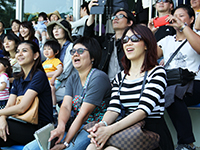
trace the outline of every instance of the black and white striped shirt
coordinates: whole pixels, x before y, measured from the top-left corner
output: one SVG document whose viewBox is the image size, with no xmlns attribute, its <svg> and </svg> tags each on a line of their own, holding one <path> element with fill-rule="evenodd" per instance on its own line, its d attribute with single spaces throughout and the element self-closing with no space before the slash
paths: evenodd
<svg viewBox="0 0 200 150">
<path fill-rule="evenodd" d="M 166 73 L 163 67 L 159 66 L 158 66 L 149 71 L 146 80 L 143 93 L 142 94 L 140 98 L 140 95 L 143 81 L 144 77 L 139 78 L 134 80 L 130 80 L 124 79 L 120 92 L 120 96 L 117 94 L 119 89 L 119 86 L 124 76 L 124 71 L 123 71 L 116 75 L 115 79 L 114 79 L 112 91 L 111 100 L 107 109 L 107 110 L 114 111 L 120 113 L 121 113 L 121 108 L 120 101 L 123 106 L 128 114 L 138 109 L 142 109 L 143 110 L 147 113 L 149 119 L 150 118 L 162 118 L 160 117 L 164 115 L 164 106 L 165 102 L 164 95 L 167 84 L 166 81 Z"/>
</svg>

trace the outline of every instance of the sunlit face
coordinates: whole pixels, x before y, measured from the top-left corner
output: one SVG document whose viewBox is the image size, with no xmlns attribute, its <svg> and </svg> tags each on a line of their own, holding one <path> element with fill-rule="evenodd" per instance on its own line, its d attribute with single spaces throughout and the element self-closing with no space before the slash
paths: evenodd
<svg viewBox="0 0 200 150">
<path fill-rule="evenodd" d="M 145 41 L 141 40 L 137 42 L 132 42 L 129 38 L 129 41 L 128 42 L 123 44 L 123 47 L 126 57 L 131 61 L 141 60 L 142 63 L 144 60 L 145 55 L 145 51 L 146 47 L 144 42 Z M 132 31 L 130 29 L 126 34 L 126 36 L 131 37 L 133 35 L 134 35 Z"/>
<path fill-rule="evenodd" d="M 173 5 L 169 2 L 159 2 L 161 3 L 156 3 L 155 8 L 156 6 L 156 11 L 157 9 L 158 13 L 163 12 L 171 12 L 171 11 L 173 8 L 172 9 Z"/>
<path fill-rule="evenodd" d="M 174 12 L 174 16 L 178 18 L 183 22 L 189 24 L 187 25 L 191 26 L 191 24 L 194 20 L 193 16 L 191 19 L 189 16 L 187 12 L 188 11 L 182 8 L 180 8 L 178 9 Z M 180 30 L 178 29 L 174 28 L 177 30 Z"/>
<path fill-rule="evenodd" d="M 52 14 L 50 18 L 50 21 L 57 21 L 59 19 L 57 15 L 53 14 Z"/>
<path fill-rule="evenodd" d="M 21 25 L 20 28 L 20 33 L 22 37 L 26 40 L 28 40 L 30 31 L 29 30 L 28 28 L 24 27 Z"/>
<path fill-rule="evenodd" d="M 41 15 L 39 18 L 38 16 L 38 21 L 44 21 L 44 19 Z"/>
<path fill-rule="evenodd" d="M 52 59 L 50 58 L 55 58 L 55 55 L 53 49 L 49 46 L 44 46 L 43 51 L 44 56 L 47 58 Z"/>
<path fill-rule="evenodd" d="M 5 67 L 1 62 L 0 65 L 0 74 L 6 72 L 6 68 L 8 67 Z"/>
<path fill-rule="evenodd" d="M 120 11 L 114 16 L 117 16 L 121 14 L 124 15 L 125 17 L 119 19 L 120 18 L 115 17 L 114 21 L 113 19 L 112 22 L 113 28 L 115 31 L 118 30 L 123 30 L 129 26 L 130 26 L 130 23 L 127 23 L 127 18 L 124 18 L 128 16 L 127 15 L 126 12 L 122 11 Z"/>
<path fill-rule="evenodd" d="M 84 8 L 80 8 L 80 16 L 82 19 L 84 12 Z"/>
<path fill-rule="evenodd" d="M 66 38 L 65 37 L 65 31 L 61 26 L 57 25 L 56 24 L 53 28 L 53 34 L 56 40 L 57 39 L 58 40 Z"/>
<path fill-rule="evenodd" d="M 75 53 L 72 57 L 72 62 L 74 67 L 79 71 L 79 70 L 83 70 L 87 68 L 91 68 L 92 66 L 92 61 L 90 57 L 89 51 L 85 50 L 82 54 L 78 54 L 76 51 Z M 87 49 L 84 45 L 80 44 L 75 44 L 73 48 L 75 49 L 82 48 Z"/>
<path fill-rule="evenodd" d="M 15 22 L 13 22 L 11 27 L 13 32 L 16 33 L 14 32 L 19 32 L 20 25 Z"/>
<path fill-rule="evenodd" d="M 3 44 L 4 47 L 7 52 L 15 51 L 16 47 L 16 44 L 14 40 L 9 40 L 7 37 L 7 35 L 4 39 Z"/>
<path fill-rule="evenodd" d="M 190 3 L 193 9 L 200 9 L 200 0 L 190 0 Z"/>
<path fill-rule="evenodd" d="M 16 51 L 16 53 L 15 57 L 17 61 L 21 67 L 29 66 L 33 67 L 31 66 L 33 65 L 35 61 L 34 62 L 34 58 L 37 58 L 38 57 L 36 52 L 35 55 L 32 50 L 29 45 L 30 44 L 23 43 L 19 45 Z"/>
</svg>

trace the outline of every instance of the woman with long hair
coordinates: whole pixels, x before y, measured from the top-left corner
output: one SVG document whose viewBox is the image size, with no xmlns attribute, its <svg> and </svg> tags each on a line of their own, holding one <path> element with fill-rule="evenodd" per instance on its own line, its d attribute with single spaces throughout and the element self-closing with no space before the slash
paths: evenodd
<svg viewBox="0 0 200 150">
<path fill-rule="evenodd" d="M 35 139 L 33 135 L 35 131 L 47 124 L 53 122 L 53 115 L 51 91 L 47 77 L 42 66 L 40 55 L 40 51 L 38 46 L 35 42 L 31 41 L 24 41 L 19 44 L 18 48 L 17 48 L 15 57 L 22 69 L 20 73 L 16 77 L 13 83 L 10 95 L 7 103 L 4 109 L 0 110 L 0 146 L 24 145 Z M 33 124 L 25 122 L 19 120 L 17 121 L 9 117 L 15 114 L 22 114 L 26 112 L 29 108 L 36 97 L 38 97 L 39 101 L 38 116 L 38 124 Z M 20 104 L 15 105 L 18 96 L 23 96 Z"/>
</svg>

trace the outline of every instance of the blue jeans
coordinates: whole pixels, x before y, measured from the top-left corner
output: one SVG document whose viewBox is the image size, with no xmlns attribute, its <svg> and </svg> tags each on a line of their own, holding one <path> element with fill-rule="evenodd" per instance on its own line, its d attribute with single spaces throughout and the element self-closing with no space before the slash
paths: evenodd
<svg viewBox="0 0 200 150">
<path fill-rule="evenodd" d="M 74 146 L 71 142 L 70 144 L 70 147 L 69 147 L 64 150 L 85 150 L 90 143 L 90 139 L 87 136 L 90 134 L 88 133 L 84 130 L 82 130 L 78 135 L 74 143 Z M 24 146 L 23 150 L 40 150 L 40 149 L 36 140 L 33 141 Z"/>
</svg>

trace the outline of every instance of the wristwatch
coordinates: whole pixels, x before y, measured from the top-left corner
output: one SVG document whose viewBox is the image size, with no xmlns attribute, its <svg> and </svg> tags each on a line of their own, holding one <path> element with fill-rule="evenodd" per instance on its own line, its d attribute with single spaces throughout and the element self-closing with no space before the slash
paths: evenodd
<svg viewBox="0 0 200 150">
<path fill-rule="evenodd" d="M 183 24 L 179 30 L 181 33 L 185 27 L 189 25 L 186 23 L 184 23 L 184 26 Z"/>
<path fill-rule="evenodd" d="M 64 141 L 61 143 L 65 145 L 65 148 L 67 148 L 71 145 L 65 141 Z"/>
</svg>

